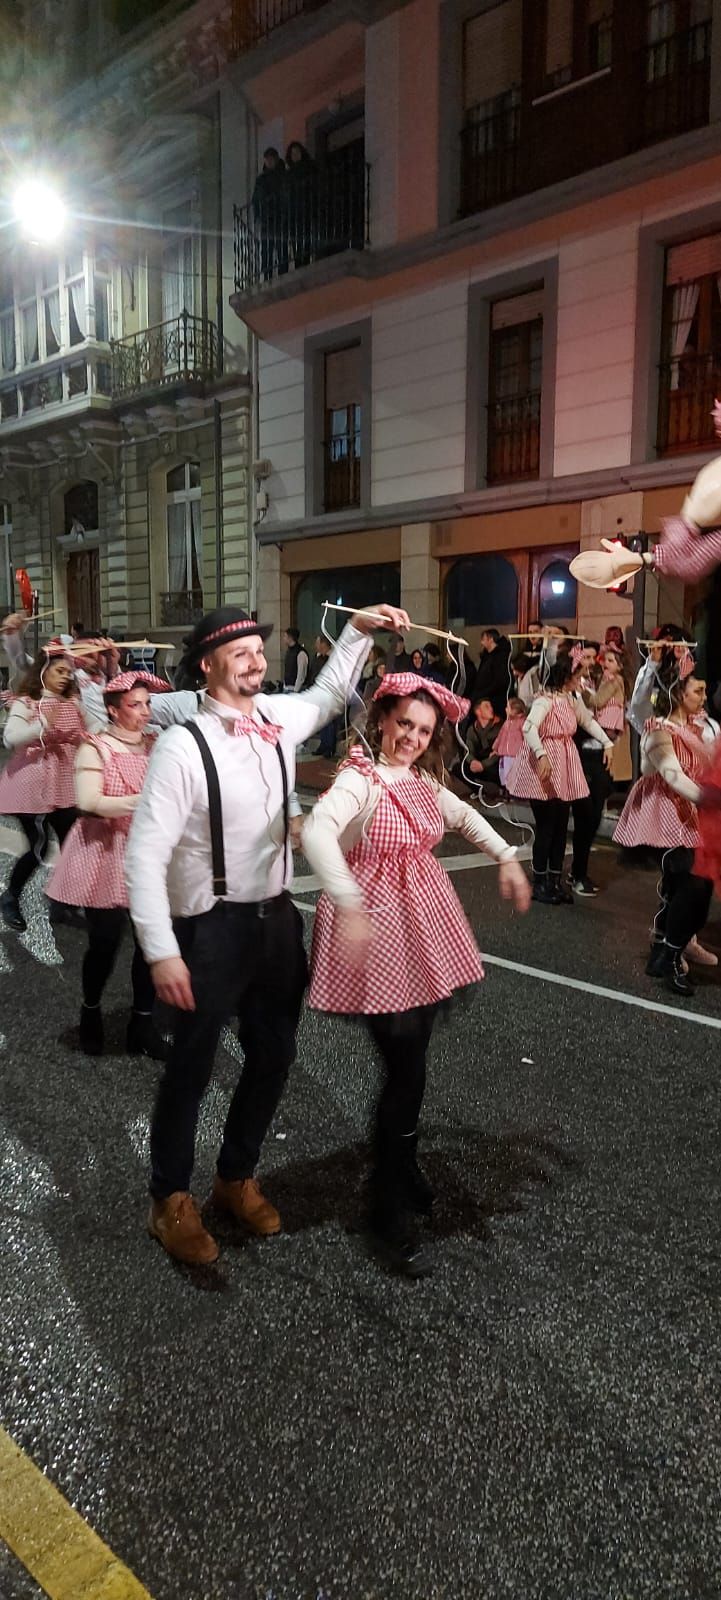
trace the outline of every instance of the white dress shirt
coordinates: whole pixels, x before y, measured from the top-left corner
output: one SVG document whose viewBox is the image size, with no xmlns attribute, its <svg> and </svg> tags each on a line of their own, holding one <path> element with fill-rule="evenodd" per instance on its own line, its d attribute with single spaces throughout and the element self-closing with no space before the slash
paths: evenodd
<svg viewBox="0 0 721 1600">
<path fill-rule="evenodd" d="M 146 958 L 151 963 L 180 954 L 171 919 L 206 913 L 214 904 L 207 782 L 198 746 L 183 728 L 173 726 L 160 736 L 130 831 L 126 857 L 126 873 L 131 914 Z M 232 728 L 240 712 L 205 695 L 201 710 L 193 717 L 208 743 L 218 771 L 221 792 L 228 901 L 253 902 L 279 895 L 292 879 L 291 849 L 284 850 L 283 789 L 277 748 L 254 734 L 235 736 Z M 299 695 L 257 695 L 254 716 L 260 727 L 259 712 L 282 728 L 280 743 L 287 771 L 289 791 L 295 786 L 295 748 L 343 711 L 349 691 L 370 651 L 371 639 L 348 624 L 312 688 Z"/>
</svg>

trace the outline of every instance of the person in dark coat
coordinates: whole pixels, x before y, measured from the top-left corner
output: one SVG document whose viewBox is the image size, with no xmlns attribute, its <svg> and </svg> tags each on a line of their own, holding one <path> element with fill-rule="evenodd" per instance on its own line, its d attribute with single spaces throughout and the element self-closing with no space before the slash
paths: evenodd
<svg viewBox="0 0 721 1600">
<path fill-rule="evenodd" d="M 288 207 L 288 225 L 290 246 L 296 268 L 301 268 L 314 259 L 317 240 L 317 192 L 318 172 L 316 164 L 304 145 L 298 140 L 289 143 L 286 154 L 286 176 Z"/>
<path fill-rule="evenodd" d="M 434 644 L 427 644 L 424 649 L 425 663 L 422 672 L 422 676 L 436 683 L 447 684 L 447 675 L 443 668 L 441 649 Z"/>
<path fill-rule="evenodd" d="M 411 658 L 405 647 L 405 642 L 401 634 L 392 635 L 386 658 L 386 668 L 389 673 L 396 673 L 407 672 L 411 670 L 410 664 Z"/>
<path fill-rule="evenodd" d="M 482 652 L 476 674 L 472 697 L 474 704 L 483 699 L 489 699 L 495 712 L 502 719 L 505 714 L 505 707 L 509 692 L 509 668 L 510 642 L 496 628 L 492 627 L 485 630 L 481 635 Z"/>
<path fill-rule="evenodd" d="M 276 261 L 278 275 L 288 272 L 288 200 L 285 165 L 276 148 L 270 147 L 264 152 L 262 169 L 256 180 L 252 198 L 252 207 L 260 240 L 261 265 L 262 279 L 267 282 L 273 278 Z"/>
</svg>

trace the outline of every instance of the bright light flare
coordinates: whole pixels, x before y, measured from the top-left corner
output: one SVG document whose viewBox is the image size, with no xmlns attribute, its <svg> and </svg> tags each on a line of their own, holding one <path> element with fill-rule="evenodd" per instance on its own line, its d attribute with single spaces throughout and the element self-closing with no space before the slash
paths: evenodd
<svg viewBox="0 0 721 1600">
<path fill-rule="evenodd" d="M 16 221 L 24 236 L 31 242 L 39 244 L 51 244 L 60 237 L 66 224 L 67 212 L 64 200 L 55 188 L 42 179 L 27 179 L 19 186 L 13 198 L 13 210 Z"/>
<path fill-rule="evenodd" d="M 551 589 L 554 596 L 560 597 L 564 595 L 566 588 L 565 580 L 559 579 L 551 580 Z"/>
</svg>

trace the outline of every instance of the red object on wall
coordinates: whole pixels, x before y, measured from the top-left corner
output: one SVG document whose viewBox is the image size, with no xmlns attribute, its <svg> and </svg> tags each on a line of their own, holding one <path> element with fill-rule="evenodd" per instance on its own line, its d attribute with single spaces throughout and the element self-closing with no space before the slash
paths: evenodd
<svg viewBox="0 0 721 1600">
<path fill-rule="evenodd" d="M 17 569 L 15 573 L 15 580 L 19 590 L 21 600 L 22 608 L 32 615 L 33 609 L 33 592 L 31 582 L 28 574 L 25 569 Z"/>
</svg>

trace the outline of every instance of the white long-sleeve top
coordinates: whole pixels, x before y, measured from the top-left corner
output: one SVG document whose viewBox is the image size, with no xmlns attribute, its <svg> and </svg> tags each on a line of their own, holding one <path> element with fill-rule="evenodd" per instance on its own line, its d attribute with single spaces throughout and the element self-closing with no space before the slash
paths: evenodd
<svg viewBox="0 0 721 1600">
<path fill-rule="evenodd" d="M 29 744 L 36 743 L 47 730 L 48 724 L 40 712 L 40 702 L 35 703 L 36 712 L 24 700 L 17 700 L 11 703 L 3 733 L 3 743 L 9 750 L 18 750 Z"/>
<path fill-rule="evenodd" d="M 82 813 L 108 817 L 127 815 L 135 811 L 139 795 L 110 796 L 103 793 L 103 783 L 104 765 L 102 755 L 94 744 L 84 742 L 79 746 L 74 763 L 74 783 L 78 808 Z M 122 752 L 134 747 L 129 741 L 115 738 L 107 728 L 104 738 L 111 750 Z"/>
<path fill-rule="evenodd" d="M 641 742 L 641 776 L 646 776 L 656 771 L 671 789 L 694 804 L 698 804 L 701 792 L 699 786 L 684 773 L 674 750 L 670 723 L 651 728 L 643 734 Z"/>
<path fill-rule="evenodd" d="M 172 727 L 160 736 L 130 831 L 126 856 L 126 873 L 131 914 L 147 961 L 153 962 L 180 954 L 171 919 L 206 913 L 214 904 L 207 783 L 198 747 L 182 727 Z M 195 720 L 209 745 L 218 773 L 222 800 L 228 900 L 248 903 L 277 896 L 292 879 L 292 851 L 284 851 L 282 778 L 277 750 L 258 735 L 235 736 L 232 729 L 239 712 L 206 696 Z M 295 786 L 295 749 L 344 709 L 349 685 L 357 675 L 369 652 L 371 639 L 348 624 L 312 688 L 298 695 L 257 695 L 253 714 L 260 725 L 259 712 L 281 727 L 280 745 L 285 761 L 290 790 Z"/>
<path fill-rule="evenodd" d="M 363 894 L 345 858 L 370 822 L 381 796 L 378 786 L 356 768 L 347 767 L 340 772 L 330 790 L 317 802 L 303 828 L 302 843 L 304 852 L 325 891 L 339 907 L 363 909 Z M 500 863 L 515 859 L 516 851 L 488 822 L 465 802 L 427 775 L 427 781 L 433 788 L 446 829 L 458 832 L 473 845 Z M 408 776 L 406 767 L 394 768 L 379 761 L 375 771 L 381 782 L 390 785 Z"/>
<path fill-rule="evenodd" d="M 539 730 L 550 710 L 553 702 L 551 695 L 539 695 L 534 701 L 523 724 L 523 736 L 534 755 L 539 758 L 546 754 Z M 580 696 L 568 696 L 569 703 L 574 711 L 577 723 L 585 732 L 603 748 L 612 747 L 612 741 L 596 721 L 591 711 L 585 705 Z"/>
</svg>

